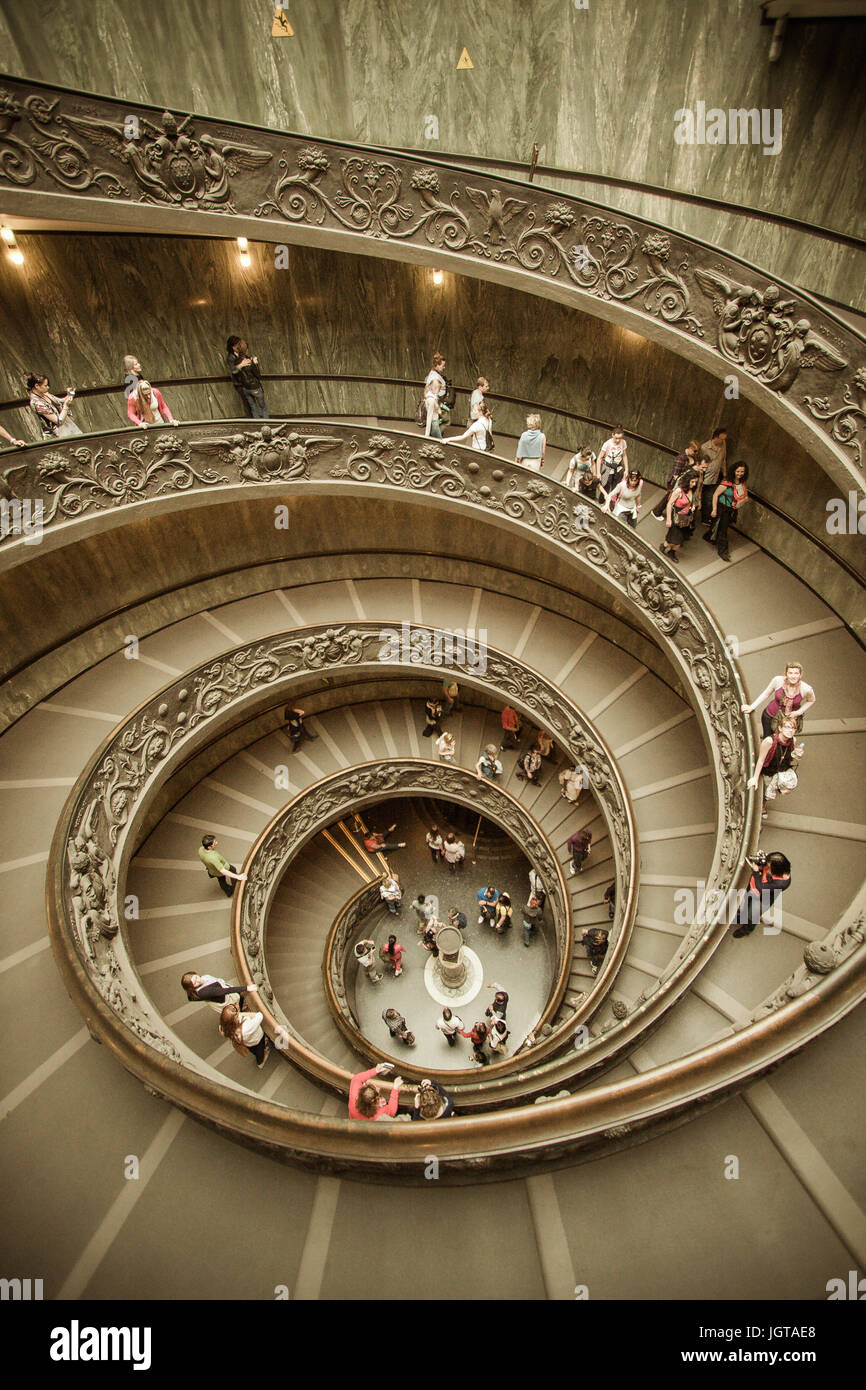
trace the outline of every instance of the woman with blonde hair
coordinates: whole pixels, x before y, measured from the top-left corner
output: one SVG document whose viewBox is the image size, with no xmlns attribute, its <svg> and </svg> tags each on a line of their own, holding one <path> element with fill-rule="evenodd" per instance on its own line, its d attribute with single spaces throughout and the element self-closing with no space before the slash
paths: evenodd
<svg viewBox="0 0 866 1390">
<path fill-rule="evenodd" d="M 532 414 L 526 417 L 527 428 L 521 435 L 518 441 L 516 452 L 516 462 L 536 471 L 542 471 L 546 448 L 546 438 L 541 429 L 541 416 L 537 414 Z"/>
<path fill-rule="evenodd" d="M 174 424 L 178 423 L 172 415 L 160 391 L 142 378 L 129 394 L 127 406 L 129 419 L 135 424 L 141 427 L 152 425 Z"/>
<path fill-rule="evenodd" d="M 814 689 L 802 679 L 802 664 L 798 661 L 790 661 L 785 664 L 784 675 L 774 676 L 768 685 L 752 703 L 741 705 L 743 713 L 750 713 L 766 700 L 770 701 L 761 714 L 762 730 L 765 737 L 770 737 L 784 716 L 792 715 L 796 717 L 798 730 L 802 728 L 802 719 L 806 712 L 814 706 L 816 699 Z"/>
</svg>

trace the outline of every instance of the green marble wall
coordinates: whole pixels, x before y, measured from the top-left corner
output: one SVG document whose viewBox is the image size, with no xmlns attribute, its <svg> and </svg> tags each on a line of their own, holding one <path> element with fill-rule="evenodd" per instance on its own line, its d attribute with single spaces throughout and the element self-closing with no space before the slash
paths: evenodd
<svg viewBox="0 0 866 1390">
<path fill-rule="evenodd" d="M 724 400 L 722 383 L 698 367 L 626 329 L 509 288 L 446 273 L 439 289 L 425 268 L 309 248 L 291 248 L 289 269 L 276 271 L 272 246 L 252 245 L 253 267 L 241 270 L 234 242 L 88 234 L 44 234 L 19 237 L 26 263 L 18 270 L 0 256 L 0 301 L 8 307 L 0 369 L 0 401 L 20 396 L 28 370 L 46 371 L 56 388 L 119 384 L 113 396 L 76 402 L 75 417 L 84 429 L 110 429 L 126 425 L 125 402 L 120 388 L 122 355 L 134 351 L 154 379 L 222 374 L 226 336 L 244 332 L 266 372 L 315 372 L 421 379 L 434 349 L 443 350 L 455 383 L 471 386 L 482 371 L 495 391 L 576 411 L 679 449 L 692 435 L 705 440 L 716 422 L 729 425 L 734 451 L 750 463 L 754 488 L 815 530 L 824 529 L 827 498 L 837 491 L 807 453 L 751 403 Z M 342 414 L 412 418 L 417 393 L 349 383 L 268 386 L 272 413 Z M 239 414 L 238 397 L 226 383 L 164 390 L 170 407 L 181 421 Z M 544 421 L 551 442 L 571 450 L 584 441 L 598 448 L 607 431 L 568 424 L 552 415 Z M 634 444 L 629 455 L 649 478 L 664 479 L 670 461 L 656 450 Z M 0 423 L 29 439 L 40 437 L 29 410 L 0 409 Z M 523 410 L 497 404 L 494 421 L 499 434 L 518 434 L 523 427 Z M 855 564 L 862 563 L 860 538 L 838 536 L 833 543 Z M 458 402 L 458 419 L 465 420 L 467 396 Z"/>
<path fill-rule="evenodd" d="M 586 10 L 569 0 L 452 0 L 438 6 L 417 0 L 287 0 L 294 38 L 272 38 L 269 0 L 151 0 L 145 12 L 114 0 L 1 1 L 0 67 L 16 75 L 326 137 L 526 161 L 537 141 L 542 163 L 629 178 L 764 208 L 850 233 L 862 233 L 863 150 L 866 146 L 866 25 L 861 21 L 791 24 L 780 63 L 767 63 L 770 29 L 761 25 L 757 0 L 590 0 Z M 827 243 L 810 244 L 795 233 L 641 195 L 586 187 L 585 193 L 720 244 L 788 278 L 865 309 L 863 262 L 855 254 Z M 698 104 L 782 110 L 783 144 L 778 156 L 765 156 L 760 146 L 676 144 L 674 111 Z M 463 45 L 475 64 L 470 72 L 455 69 Z M 426 117 L 438 119 L 438 140 L 427 139 Z"/>
</svg>

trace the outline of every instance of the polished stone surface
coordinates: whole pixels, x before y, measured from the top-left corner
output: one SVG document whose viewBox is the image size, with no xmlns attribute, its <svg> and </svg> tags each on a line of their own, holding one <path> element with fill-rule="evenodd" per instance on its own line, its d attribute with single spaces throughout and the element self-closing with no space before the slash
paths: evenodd
<svg viewBox="0 0 866 1390">
<path fill-rule="evenodd" d="M 780 63 L 767 63 L 770 33 L 754 0 L 674 3 L 669 0 L 605 0 L 580 10 L 564 0 L 449 0 L 447 23 L 421 23 L 418 6 L 393 0 L 295 0 L 289 13 L 296 37 L 272 39 L 270 6 L 208 0 L 206 23 L 198 0 L 155 0 L 148 6 L 146 40 L 138 13 L 111 0 L 67 0 L 60 13 L 52 0 L 0 5 L 0 51 L 5 71 L 52 83 L 325 137 L 526 161 L 537 141 L 542 163 L 623 177 L 765 208 L 855 234 L 862 233 L 862 150 L 866 109 L 862 75 L 866 38 L 862 23 L 791 24 Z M 865 308 L 863 275 L 851 275 L 851 253 L 822 242 L 820 256 L 796 234 L 682 205 L 673 217 L 667 199 L 602 189 L 600 200 L 666 221 L 848 302 L 852 293 Z M 783 143 L 778 156 L 764 156 L 762 145 L 680 145 L 674 140 L 675 112 L 701 102 L 710 107 L 782 110 Z M 475 66 L 457 72 L 457 58 L 465 45 Z M 438 139 L 429 139 L 429 116 L 438 120 Z"/>
</svg>

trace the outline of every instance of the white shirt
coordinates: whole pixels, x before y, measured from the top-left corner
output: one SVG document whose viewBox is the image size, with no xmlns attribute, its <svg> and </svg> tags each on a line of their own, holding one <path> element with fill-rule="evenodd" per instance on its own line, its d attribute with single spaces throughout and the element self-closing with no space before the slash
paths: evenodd
<svg viewBox="0 0 866 1390">
<path fill-rule="evenodd" d="M 486 451 L 486 438 L 488 429 L 492 429 L 492 420 L 480 415 L 478 418 L 472 420 L 469 426 L 471 433 L 471 448 L 481 451 Z"/>
<path fill-rule="evenodd" d="M 437 370 L 431 369 L 425 380 L 425 394 L 434 394 L 438 396 L 444 395 L 446 388 L 446 384 L 445 380 Z"/>
<path fill-rule="evenodd" d="M 402 891 L 398 884 L 392 879 L 388 879 L 386 882 L 380 885 L 380 896 L 385 900 L 399 901 L 402 896 Z"/>
<path fill-rule="evenodd" d="M 241 1016 L 241 1037 L 244 1044 L 248 1046 L 253 1046 L 260 1042 L 263 1036 L 263 1031 L 261 1027 L 263 1016 L 261 1012 Z"/>
<path fill-rule="evenodd" d="M 445 861 L 452 863 L 457 862 L 465 856 L 465 847 L 463 842 L 457 841 L 450 843 L 446 841 L 443 846 Z"/>
<path fill-rule="evenodd" d="M 629 489 L 625 480 L 611 492 L 611 499 L 615 501 L 614 514 L 634 513 L 637 509 L 637 502 L 642 492 L 642 480 L 635 489 Z"/>
<path fill-rule="evenodd" d="M 544 894 L 545 890 L 543 881 L 540 875 L 532 868 L 528 874 L 531 893 L 536 895 L 540 893 Z"/>
<path fill-rule="evenodd" d="M 431 850 L 441 850 L 443 845 L 443 840 L 442 836 L 438 834 L 434 835 L 428 832 L 425 838 L 428 846 Z"/>
<path fill-rule="evenodd" d="M 452 1014 L 452 1018 L 446 1021 L 442 1015 L 436 1022 L 435 1027 L 441 1031 L 446 1035 L 452 1035 L 460 1029 L 464 1027 L 462 1019 Z"/>
<path fill-rule="evenodd" d="M 477 418 L 479 406 L 484 402 L 484 393 L 480 388 L 476 388 L 472 393 L 470 399 L 469 423 Z"/>
<path fill-rule="evenodd" d="M 453 735 L 444 732 L 436 742 L 436 746 L 439 757 L 443 759 L 450 760 L 455 756 L 456 747 Z"/>
</svg>

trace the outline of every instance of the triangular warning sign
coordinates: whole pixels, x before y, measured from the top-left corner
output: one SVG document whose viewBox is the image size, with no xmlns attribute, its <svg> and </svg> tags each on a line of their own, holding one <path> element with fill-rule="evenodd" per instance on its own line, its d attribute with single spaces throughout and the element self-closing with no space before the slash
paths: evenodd
<svg viewBox="0 0 866 1390">
<path fill-rule="evenodd" d="M 466 48 L 464 47 L 461 53 L 457 66 L 457 70 L 466 69 L 473 69 L 474 66 Z"/>
<path fill-rule="evenodd" d="M 294 36 L 294 31 L 285 13 L 280 9 L 276 9 L 274 13 L 271 36 Z"/>
</svg>

